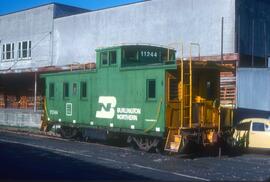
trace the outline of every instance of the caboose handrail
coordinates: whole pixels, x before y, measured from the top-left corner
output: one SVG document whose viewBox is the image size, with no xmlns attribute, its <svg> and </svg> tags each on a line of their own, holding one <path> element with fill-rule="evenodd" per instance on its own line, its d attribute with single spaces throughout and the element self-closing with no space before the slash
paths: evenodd
<svg viewBox="0 0 270 182">
<path fill-rule="evenodd" d="M 193 97 L 192 93 L 193 87 L 192 88 L 193 84 L 193 82 L 192 78 L 193 80 L 192 69 L 193 69 L 192 66 L 192 48 L 193 46 L 197 46 L 198 48 L 198 56 L 200 61 L 200 44 L 198 43 L 190 43 L 190 51 L 189 66 L 189 73 L 190 71 L 189 77 L 190 81 L 189 79 L 190 83 L 188 84 L 190 84 L 189 89 L 190 94 L 189 101 L 190 108 L 189 109 L 189 126 L 191 129 L 192 125 L 192 99 L 193 101 L 192 97 Z"/>
</svg>

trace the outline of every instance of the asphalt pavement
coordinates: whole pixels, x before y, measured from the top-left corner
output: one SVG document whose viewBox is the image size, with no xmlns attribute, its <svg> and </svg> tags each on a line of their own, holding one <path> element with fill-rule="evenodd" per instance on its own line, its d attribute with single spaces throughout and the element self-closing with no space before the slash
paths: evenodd
<svg viewBox="0 0 270 182">
<path fill-rule="evenodd" d="M 43 181 L 103 181 L 117 181 L 121 180 L 128 181 L 221 181 L 266 181 L 270 179 L 270 155 L 264 154 L 249 154 L 234 156 L 228 156 L 224 155 L 221 159 L 215 156 L 201 156 L 191 158 L 186 156 L 178 155 L 171 156 L 153 153 L 147 153 L 135 150 L 128 147 L 119 147 L 106 145 L 98 143 L 90 143 L 75 141 L 65 140 L 57 138 L 23 133 L 8 132 L 2 130 L 0 133 L 0 181 L 10 180 Z"/>
</svg>

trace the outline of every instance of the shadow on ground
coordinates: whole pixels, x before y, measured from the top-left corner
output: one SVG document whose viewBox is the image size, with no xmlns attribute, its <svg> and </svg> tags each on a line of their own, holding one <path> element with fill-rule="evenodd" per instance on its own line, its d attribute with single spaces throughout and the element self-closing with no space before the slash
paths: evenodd
<svg viewBox="0 0 270 182">
<path fill-rule="evenodd" d="M 13 144 L 7 143 L 0 143 L 0 159 L 1 163 L 0 170 L 0 181 L 12 180 L 43 181 L 47 181 L 51 180 L 58 181 L 69 181 L 88 180 L 86 181 L 95 180 L 101 181 L 108 180 L 113 181 L 122 180 L 126 181 L 135 180 L 142 180 L 144 181 L 149 179 L 129 173 L 119 170 L 106 167 L 92 163 L 90 163 L 67 156 L 65 156 L 48 151 L 22 145 Z"/>
</svg>

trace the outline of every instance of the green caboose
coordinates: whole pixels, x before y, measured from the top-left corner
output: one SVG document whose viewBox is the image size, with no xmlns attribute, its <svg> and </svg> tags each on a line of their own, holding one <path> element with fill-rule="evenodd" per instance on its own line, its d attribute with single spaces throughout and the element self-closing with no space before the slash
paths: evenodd
<svg viewBox="0 0 270 182">
<path fill-rule="evenodd" d="M 214 66 L 197 66 L 192 67 L 193 62 L 183 61 L 179 62 L 175 61 L 175 50 L 166 48 L 146 45 L 125 45 L 98 49 L 96 51 L 96 69 L 90 70 L 72 71 L 48 74 L 41 75 L 45 78 L 46 90 L 45 122 L 50 125 L 61 125 L 61 132 L 64 137 L 73 136 L 79 132 L 85 137 L 90 137 L 98 133 L 108 134 L 109 133 L 127 136 L 129 142 L 135 142 L 141 149 L 148 150 L 155 148 L 161 143 L 166 142 L 165 149 L 173 151 L 178 151 L 183 141 L 182 130 L 196 128 L 201 127 L 213 130 L 218 128 L 217 122 L 217 117 L 209 119 L 209 111 L 215 113 L 218 106 L 212 106 L 214 102 L 219 96 L 219 70 Z M 204 133 L 207 138 L 210 130 Z M 202 113 L 207 111 L 208 107 L 208 114 Z M 173 136 L 180 136 L 178 139 Z"/>
</svg>

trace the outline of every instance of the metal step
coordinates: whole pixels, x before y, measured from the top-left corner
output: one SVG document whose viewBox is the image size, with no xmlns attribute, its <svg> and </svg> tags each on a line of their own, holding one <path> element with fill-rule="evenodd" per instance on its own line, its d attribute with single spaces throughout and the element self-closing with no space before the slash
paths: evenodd
<svg viewBox="0 0 270 182">
<path fill-rule="evenodd" d="M 174 142 L 179 142 L 180 144 L 181 140 L 181 136 L 179 135 L 174 135 Z"/>
<path fill-rule="evenodd" d="M 165 151 L 170 152 L 177 153 L 178 151 L 179 150 L 169 149 L 165 149 Z"/>
<path fill-rule="evenodd" d="M 166 142 L 164 150 L 167 151 L 174 152 L 178 152 L 178 151 L 180 144 L 181 140 L 181 136 L 177 134 L 179 133 L 178 132 L 179 128 L 175 128 L 173 129 L 169 129 L 169 132 L 168 133 Z"/>
<path fill-rule="evenodd" d="M 170 148 L 169 149 L 173 150 L 178 151 L 180 146 L 180 141 L 178 142 L 170 142 Z"/>
</svg>

